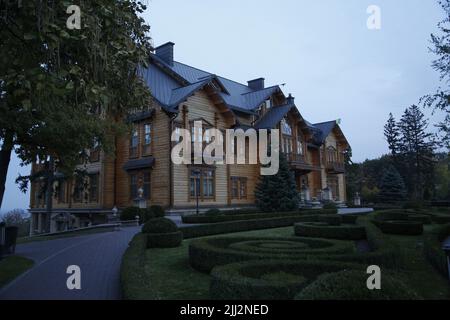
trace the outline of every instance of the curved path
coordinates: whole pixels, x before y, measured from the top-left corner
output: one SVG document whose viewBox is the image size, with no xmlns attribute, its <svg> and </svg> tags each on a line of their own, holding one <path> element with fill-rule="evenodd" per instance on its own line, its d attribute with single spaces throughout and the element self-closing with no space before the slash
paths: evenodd
<svg viewBox="0 0 450 320">
<path fill-rule="evenodd" d="M 18 245 L 16 249 L 16 254 L 33 259 L 36 263 L 32 268 L 8 284 L 0 290 L 0 299 L 120 299 L 120 267 L 123 254 L 133 236 L 139 231 L 139 227 L 126 227 L 118 231 L 99 233 L 81 236 L 44 241 L 39 241 Z M 66 283 L 69 276 L 66 272 L 68 265 L 78 265 L 81 270 L 81 290 L 68 290 Z"/>
</svg>

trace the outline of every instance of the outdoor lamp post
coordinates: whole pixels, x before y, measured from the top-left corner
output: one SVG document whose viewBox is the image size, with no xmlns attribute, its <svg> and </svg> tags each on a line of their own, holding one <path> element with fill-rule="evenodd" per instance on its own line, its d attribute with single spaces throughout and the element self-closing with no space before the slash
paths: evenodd
<svg viewBox="0 0 450 320">
<path fill-rule="evenodd" d="M 199 202 L 200 184 L 200 180 L 201 170 L 197 169 L 192 171 L 194 172 L 193 173 L 196 178 L 195 188 L 196 196 L 196 213 L 198 216 L 199 212 Z"/>
</svg>

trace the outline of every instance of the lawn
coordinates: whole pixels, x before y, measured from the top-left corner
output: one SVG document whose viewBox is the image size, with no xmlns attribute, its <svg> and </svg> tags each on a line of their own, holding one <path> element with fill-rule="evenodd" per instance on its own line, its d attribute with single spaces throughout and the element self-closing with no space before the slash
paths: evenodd
<svg viewBox="0 0 450 320">
<path fill-rule="evenodd" d="M 145 250 L 145 271 L 149 280 L 149 288 L 156 299 L 209 299 L 210 276 L 195 270 L 188 263 L 188 248 L 191 240 L 184 240 L 180 247 L 167 249 L 151 249 Z M 400 253 L 404 258 L 405 263 L 402 267 L 400 278 L 423 299 L 450 299 L 448 281 L 437 272 L 426 260 L 423 253 L 423 236 L 408 236 L 386 235 L 387 239 L 399 245 L 401 249 Z M 226 237 L 243 236 L 260 236 L 264 237 L 279 236 L 293 236 L 293 227 L 280 228 L 233 233 L 221 235 Z M 430 228 L 426 225 L 425 232 Z"/>
<path fill-rule="evenodd" d="M 0 287 L 2 287 L 33 266 L 34 262 L 32 260 L 19 256 L 9 256 L 0 260 Z"/>
</svg>

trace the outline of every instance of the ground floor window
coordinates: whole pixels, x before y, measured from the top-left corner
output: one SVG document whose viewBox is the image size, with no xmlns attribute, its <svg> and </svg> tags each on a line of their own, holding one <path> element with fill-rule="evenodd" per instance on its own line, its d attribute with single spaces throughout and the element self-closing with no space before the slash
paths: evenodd
<svg viewBox="0 0 450 320">
<path fill-rule="evenodd" d="M 197 198 L 197 195 L 201 199 L 213 199 L 215 196 L 215 168 L 200 168 L 194 167 L 190 168 L 189 183 L 189 194 L 190 198 Z"/>
<path fill-rule="evenodd" d="M 90 174 L 89 177 L 89 202 L 97 202 L 98 200 L 98 192 L 99 190 L 98 185 L 99 179 L 99 175 L 98 173 L 96 174 Z"/>
<path fill-rule="evenodd" d="M 328 176 L 327 177 L 327 182 L 328 186 L 331 191 L 332 195 L 332 199 L 339 199 L 340 197 L 339 192 L 339 188 L 338 177 L 334 175 L 330 175 Z"/>
<path fill-rule="evenodd" d="M 130 198 L 133 199 L 137 198 L 138 194 L 138 177 L 137 173 L 133 173 L 129 175 L 130 181 Z"/>
<path fill-rule="evenodd" d="M 231 177 L 231 198 L 234 199 L 247 199 L 247 178 L 243 177 Z"/>
<path fill-rule="evenodd" d="M 142 193 L 143 198 L 149 200 L 151 197 L 151 170 L 145 170 L 143 171 L 134 171 L 129 173 L 130 193 L 130 199 L 132 200 L 136 199 L 139 195 L 139 189 L 142 188 L 143 194 Z"/>
</svg>

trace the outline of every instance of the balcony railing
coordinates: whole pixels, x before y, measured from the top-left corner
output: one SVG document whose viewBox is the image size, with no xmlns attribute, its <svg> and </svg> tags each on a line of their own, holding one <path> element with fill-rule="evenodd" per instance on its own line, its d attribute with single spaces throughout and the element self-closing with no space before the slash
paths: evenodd
<svg viewBox="0 0 450 320">
<path fill-rule="evenodd" d="M 304 155 L 295 153 L 284 153 L 285 156 L 287 160 L 291 166 L 292 167 L 297 170 L 308 172 L 313 171 L 315 168 L 306 158 Z"/>
<path fill-rule="evenodd" d="M 327 161 L 326 164 L 326 170 L 332 173 L 344 173 L 345 171 L 345 165 L 343 162 L 331 161 Z"/>
</svg>

